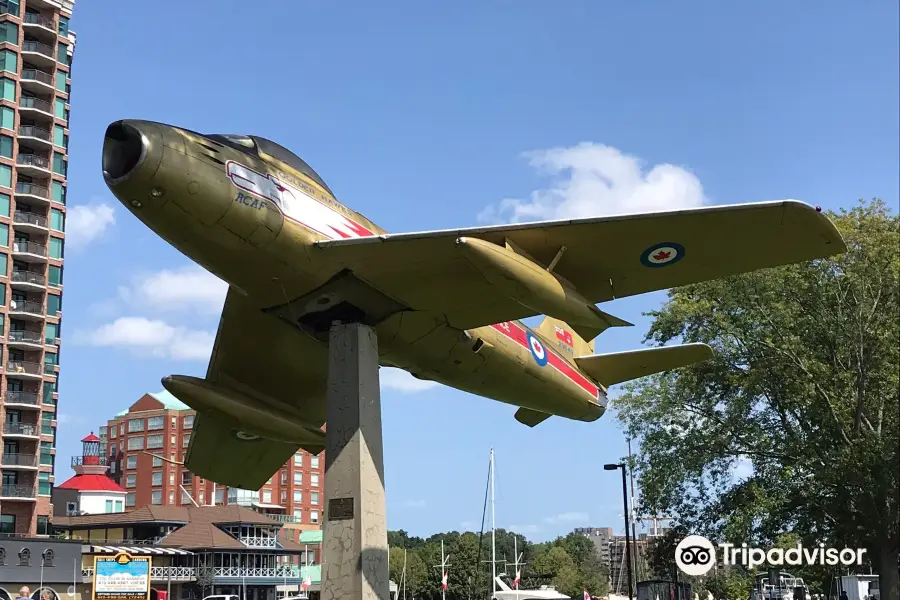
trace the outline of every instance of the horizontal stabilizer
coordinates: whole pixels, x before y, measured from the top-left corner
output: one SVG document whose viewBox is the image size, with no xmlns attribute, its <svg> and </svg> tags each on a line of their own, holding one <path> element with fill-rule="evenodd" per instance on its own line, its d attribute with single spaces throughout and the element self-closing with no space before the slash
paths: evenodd
<svg viewBox="0 0 900 600">
<path fill-rule="evenodd" d="M 552 415 L 526 408 L 519 408 L 515 414 L 516 420 L 523 424 L 533 427 L 547 419 Z"/>
<path fill-rule="evenodd" d="M 705 344 L 699 343 L 656 348 L 651 348 L 604 354 L 578 357 L 574 359 L 579 368 L 606 387 L 656 373 L 668 371 L 706 360 L 712 357 L 712 349 Z"/>
<path fill-rule="evenodd" d="M 609 314 L 595 307 L 595 311 L 606 323 L 606 325 L 597 327 L 592 326 L 570 325 L 575 332 L 584 340 L 589 343 L 610 327 L 630 327 L 634 324 Z"/>
</svg>

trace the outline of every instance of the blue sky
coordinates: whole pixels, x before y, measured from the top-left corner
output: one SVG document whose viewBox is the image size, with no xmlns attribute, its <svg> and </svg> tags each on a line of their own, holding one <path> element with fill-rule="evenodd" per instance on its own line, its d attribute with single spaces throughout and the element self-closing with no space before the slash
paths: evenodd
<svg viewBox="0 0 900 600">
<path fill-rule="evenodd" d="M 146 392 L 158 391 L 160 377 L 173 373 L 203 376 L 222 298 L 222 286 L 196 269 L 120 207 L 101 180 L 100 153 L 104 127 L 119 118 L 153 119 L 209 133 L 251 133 L 274 139 L 308 160 L 341 199 L 392 232 L 477 225 L 481 222 L 608 213 L 793 198 L 830 208 L 850 205 L 856 198 L 878 196 L 897 205 L 900 125 L 898 95 L 898 11 L 897 2 L 646 2 L 476 3 L 255 1 L 248 2 L 80 0 L 71 23 L 78 36 L 73 70 L 68 237 L 63 306 L 58 481 L 68 477 L 67 456 L 78 451 L 78 439 Z M 389 527 L 423 535 L 480 524 L 489 450 L 497 451 L 497 526 L 515 527 L 533 539 L 545 539 L 583 525 L 622 527 L 619 479 L 601 467 L 625 454 L 625 442 L 610 413 L 595 424 L 552 419 L 531 430 L 513 420 L 514 408 L 389 373 L 383 376 L 384 425 Z M 603 305 L 637 327 L 604 333 L 597 345 L 602 352 L 638 347 L 649 324 L 640 314 L 660 304 L 663 292 Z"/>
</svg>

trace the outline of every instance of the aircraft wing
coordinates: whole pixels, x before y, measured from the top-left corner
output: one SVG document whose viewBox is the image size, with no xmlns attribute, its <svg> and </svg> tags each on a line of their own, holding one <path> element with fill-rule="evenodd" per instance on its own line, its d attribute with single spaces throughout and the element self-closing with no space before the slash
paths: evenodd
<svg viewBox="0 0 900 600">
<path fill-rule="evenodd" d="M 327 390 L 327 350 L 320 344 L 282 322 L 246 304 L 241 295 L 229 289 L 224 306 L 206 380 L 240 389 L 249 389 L 296 409 L 305 421 L 320 425 L 325 422 L 325 398 Z M 298 446 L 264 438 L 249 439 L 227 423 L 199 414 L 196 418 L 185 462 L 186 467 L 199 476 L 227 486 L 257 490 L 299 450 Z M 324 431 L 321 436 L 311 433 L 312 442 L 302 447 L 309 452 L 317 453 L 324 449 Z"/>
<path fill-rule="evenodd" d="M 834 224 L 816 209 L 799 201 L 776 201 L 665 212 L 375 236 L 323 241 L 316 243 L 325 258 L 345 268 L 413 310 L 425 310 L 445 315 L 452 326 L 472 328 L 534 315 L 534 311 L 501 294 L 466 259 L 454 242 L 461 236 L 477 238 L 503 246 L 509 242 L 546 268 L 553 263 L 561 248 L 565 248 L 552 271 L 570 282 L 589 302 L 596 303 L 771 267 L 834 255 L 847 249 Z"/>
</svg>

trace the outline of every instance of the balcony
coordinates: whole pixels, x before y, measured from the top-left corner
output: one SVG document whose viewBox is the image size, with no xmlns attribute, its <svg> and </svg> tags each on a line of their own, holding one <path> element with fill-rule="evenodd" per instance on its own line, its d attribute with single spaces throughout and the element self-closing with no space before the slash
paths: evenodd
<svg viewBox="0 0 900 600">
<path fill-rule="evenodd" d="M 35 262 L 46 262 L 47 258 L 47 246 L 29 241 L 13 241 L 12 253 L 15 258 L 21 260 Z"/>
<path fill-rule="evenodd" d="M 52 119 L 54 116 L 54 109 L 50 102 L 36 97 L 21 96 L 19 103 L 20 110 L 29 114 L 36 112 L 43 116 L 49 117 Z"/>
<path fill-rule="evenodd" d="M 51 165 L 50 161 L 46 158 L 42 156 L 34 154 L 25 154 L 19 153 L 16 158 L 17 171 L 30 176 L 35 176 L 48 177 L 52 176 Z"/>
<path fill-rule="evenodd" d="M 16 182 L 15 195 L 24 197 L 31 200 L 37 200 L 49 203 L 50 197 L 50 192 L 48 187 L 28 182 Z"/>
<path fill-rule="evenodd" d="M 38 456 L 35 454 L 11 453 L 8 454 L 4 453 L 0 459 L 0 464 L 4 468 L 14 468 L 18 467 L 31 469 L 38 467 Z"/>
<path fill-rule="evenodd" d="M 40 428 L 37 424 L 15 423 L 5 423 L 3 431 L 4 436 L 39 437 L 40 433 Z"/>
<path fill-rule="evenodd" d="M 25 68 L 21 71 L 20 80 L 20 84 L 22 88 L 30 91 L 40 93 L 55 92 L 54 78 L 52 74 L 42 70 Z"/>
<path fill-rule="evenodd" d="M 31 34 L 42 35 L 48 39 L 52 36 L 53 41 L 56 41 L 58 34 L 57 27 L 53 20 L 37 13 L 25 12 L 23 19 L 23 28 Z"/>
<path fill-rule="evenodd" d="M 38 394 L 34 392 L 16 391 L 7 391 L 4 397 L 6 405 L 10 405 L 25 406 L 37 408 L 39 403 L 39 399 Z"/>
<path fill-rule="evenodd" d="M 173 566 L 151 566 L 150 577 L 152 581 L 161 582 L 193 582 L 197 580 L 197 567 Z M 85 583 L 89 583 L 93 580 L 94 572 L 94 568 L 82 568 L 82 576 Z"/>
<path fill-rule="evenodd" d="M 25 41 L 22 45 L 22 59 L 38 66 L 47 67 L 51 68 L 55 66 L 56 58 L 55 48 L 47 44 L 37 41 Z"/>
<path fill-rule="evenodd" d="M 29 142 L 34 145 L 38 145 L 48 148 L 52 148 L 53 145 L 51 132 L 42 128 L 30 125 L 25 125 L 18 128 L 17 133 L 19 138 Z"/>
<path fill-rule="evenodd" d="M 47 284 L 47 280 L 42 272 L 19 269 L 13 269 L 11 276 L 11 283 L 13 288 L 34 289 L 39 289 L 43 290 Z"/>
<path fill-rule="evenodd" d="M 43 366 L 37 363 L 22 361 L 8 361 L 5 370 L 8 377 L 27 379 L 43 379 Z"/>
<path fill-rule="evenodd" d="M 12 299 L 9 303 L 9 312 L 10 316 L 14 316 L 21 319 L 32 321 L 44 320 L 44 307 L 42 302 L 38 302 L 27 300 L 22 300 Z"/>
<path fill-rule="evenodd" d="M 17 231 L 33 231 L 45 234 L 48 229 L 48 219 L 44 216 L 38 213 L 15 210 L 13 221 Z M 18 159 L 22 159 L 22 155 L 19 155 Z"/>
<path fill-rule="evenodd" d="M 6 501 L 13 500 L 35 500 L 35 491 L 34 486 L 30 486 L 13 484 L 3 484 L 0 488 L 0 500 Z"/>
</svg>

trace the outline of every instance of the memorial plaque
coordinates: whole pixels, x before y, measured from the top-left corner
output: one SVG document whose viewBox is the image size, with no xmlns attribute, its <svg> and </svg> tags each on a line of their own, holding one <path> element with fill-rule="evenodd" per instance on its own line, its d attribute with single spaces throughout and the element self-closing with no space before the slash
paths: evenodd
<svg viewBox="0 0 900 600">
<path fill-rule="evenodd" d="M 329 521 L 346 520 L 354 519 L 354 499 L 352 498 L 337 498 L 329 500 L 328 509 L 328 514 L 327 518 Z"/>
</svg>

